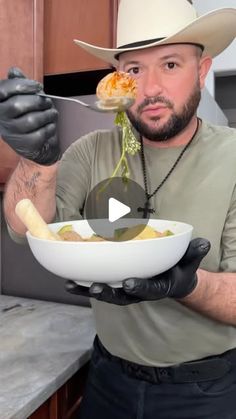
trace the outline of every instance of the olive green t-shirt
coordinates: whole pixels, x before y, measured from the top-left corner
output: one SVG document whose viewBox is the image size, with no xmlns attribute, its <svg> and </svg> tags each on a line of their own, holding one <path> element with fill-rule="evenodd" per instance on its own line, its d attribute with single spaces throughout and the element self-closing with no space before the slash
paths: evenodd
<svg viewBox="0 0 236 419">
<path fill-rule="evenodd" d="M 171 175 L 151 201 L 156 211 L 153 217 L 180 221 L 192 224 L 194 228 L 194 237 L 205 237 L 211 241 L 211 250 L 202 263 L 201 267 L 212 272 L 227 271 L 236 273 L 236 131 L 227 127 L 217 127 L 203 122 L 193 142 Z M 210 319 L 184 306 L 172 299 L 140 303 L 127 306 L 119 306 L 101 302 L 91 299 L 98 334 L 105 347 L 113 354 L 141 364 L 164 366 L 201 358 L 207 356 L 221 353 L 236 346 L 236 328 Z M 57 196 L 58 220 L 78 219 L 81 215 L 84 204 L 89 192 L 97 183 L 110 176 L 121 155 L 121 140 L 118 129 L 112 131 L 101 131 L 92 133 L 78 140 L 67 150 L 62 160 L 58 177 Z M 145 145 L 144 151 L 148 173 L 148 182 L 149 192 L 153 191 L 166 175 L 180 153 L 183 147 L 165 148 L 156 148 Z M 131 179 L 144 186 L 140 154 L 128 158 Z"/>
<path fill-rule="evenodd" d="M 211 241 L 211 250 L 202 262 L 201 267 L 212 272 L 227 271 L 236 273 L 236 130 L 226 127 L 219 127 L 203 122 L 195 138 L 170 176 L 151 201 L 156 211 L 152 217 L 187 222 L 194 226 L 193 237 L 205 237 Z M 236 327 L 220 323 L 191 310 L 173 299 L 167 298 L 159 301 L 143 302 L 126 306 L 119 306 L 101 302 L 91 299 L 98 334 L 105 347 L 113 354 L 141 364 L 165 366 L 202 358 L 207 356 L 221 353 L 236 346 Z M 81 219 L 85 201 L 91 189 L 99 182 L 109 177 L 113 171 L 121 155 L 121 137 L 119 131 L 116 127 L 113 131 L 99 131 L 91 133 L 73 143 L 65 153 L 59 167 L 57 190 L 57 220 Z M 156 148 L 145 144 L 144 150 L 148 175 L 148 187 L 150 193 L 158 186 L 170 169 L 184 147 Z M 144 186 L 140 154 L 128 158 L 131 179 Z"/>
</svg>

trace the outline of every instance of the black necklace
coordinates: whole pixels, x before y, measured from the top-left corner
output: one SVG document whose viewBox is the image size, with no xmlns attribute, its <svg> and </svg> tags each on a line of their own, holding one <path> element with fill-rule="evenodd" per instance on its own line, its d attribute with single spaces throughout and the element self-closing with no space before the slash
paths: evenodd
<svg viewBox="0 0 236 419">
<path fill-rule="evenodd" d="M 146 200 L 144 204 L 144 208 L 140 207 L 136 210 L 139 212 L 143 212 L 143 217 L 141 218 L 147 218 L 148 214 L 152 214 L 156 212 L 154 208 L 150 208 L 150 199 L 156 194 L 166 181 L 174 170 L 186 151 L 190 146 L 198 130 L 199 124 L 199 119 L 197 119 L 197 126 L 195 130 L 193 135 L 189 141 L 185 146 L 181 152 L 177 159 L 169 171 L 164 178 L 152 193 L 148 193 L 147 175 L 145 158 L 144 153 L 143 139 L 140 136 L 141 150 L 140 148 L 141 156 L 141 161 L 142 165 L 143 175 L 145 190 Z"/>
</svg>

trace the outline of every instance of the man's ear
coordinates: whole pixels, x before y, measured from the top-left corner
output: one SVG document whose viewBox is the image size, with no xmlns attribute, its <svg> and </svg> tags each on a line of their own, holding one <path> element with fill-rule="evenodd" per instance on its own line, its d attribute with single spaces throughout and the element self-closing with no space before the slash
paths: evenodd
<svg viewBox="0 0 236 419">
<path fill-rule="evenodd" d="M 199 76 L 200 88 L 203 89 L 205 85 L 205 80 L 212 64 L 212 58 L 209 56 L 205 56 L 200 59 L 199 66 Z"/>
</svg>

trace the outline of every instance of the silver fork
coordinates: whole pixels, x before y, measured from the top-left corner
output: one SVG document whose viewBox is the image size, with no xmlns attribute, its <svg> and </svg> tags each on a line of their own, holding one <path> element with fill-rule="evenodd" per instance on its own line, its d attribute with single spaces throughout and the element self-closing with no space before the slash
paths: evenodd
<svg viewBox="0 0 236 419">
<path fill-rule="evenodd" d="M 57 100 L 57 99 L 62 100 L 74 102 L 82 106 L 95 111 L 98 112 L 119 112 L 124 111 L 130 107 L 134 102 L 134 99 L 127 97 L 116 97 L 108 99 L 105 101 L 97 100 L 99 101 L 94 102 L 94 104 L 89 104 L 75 98 L 58 96 L 44 93 L 37 93 L 39 96 L 46 97 Z"/>
</svg>

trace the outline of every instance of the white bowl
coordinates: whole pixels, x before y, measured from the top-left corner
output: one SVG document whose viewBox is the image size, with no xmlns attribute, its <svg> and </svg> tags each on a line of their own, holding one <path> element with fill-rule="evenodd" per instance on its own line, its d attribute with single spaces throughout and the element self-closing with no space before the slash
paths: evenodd
<svg viewBox="0 0 236 419">
<path fill-rule="evenodd" d="M 79 284 L 86 286 L 90 286 L 93 282 L 99 282 L 106 283 L 115 287 L 121 286 L 121 281 L 130 277 L 148 278 L 161 273 L 167 270 L 176 264 L 183 256 L 189 244 L 191 238 L 193 227 L 188 224 L 180 222 L 154 219 L 150 219 L 148 224 L 160 232 L 168 229 L 172 231 L 174 235 L 159 238 L 140 240 L 134 240 L 119 242 L 110 241 L 98 242 L 53 241 L 40 239 L 33 236 L 28 232 L 26 234 L 31 251 L 39 263 L 49 271 L 61 277 L 73 280 Z M 91 228 L 86 220 L 81 220 L 77 221 L 71 221 L 49 224 L 50 230 L 57 232 L 63 225 L 72 224 L 74 229 L 84 237 L 90 237 L 94 232 Z M 130 225 L 130 219 L 120 219 L 120 227 Z M 143 219 L 132 220 L 134 225 L 144 223 Z M 96 220 L 97 223 L 103 220 Z"/>
</svg>

